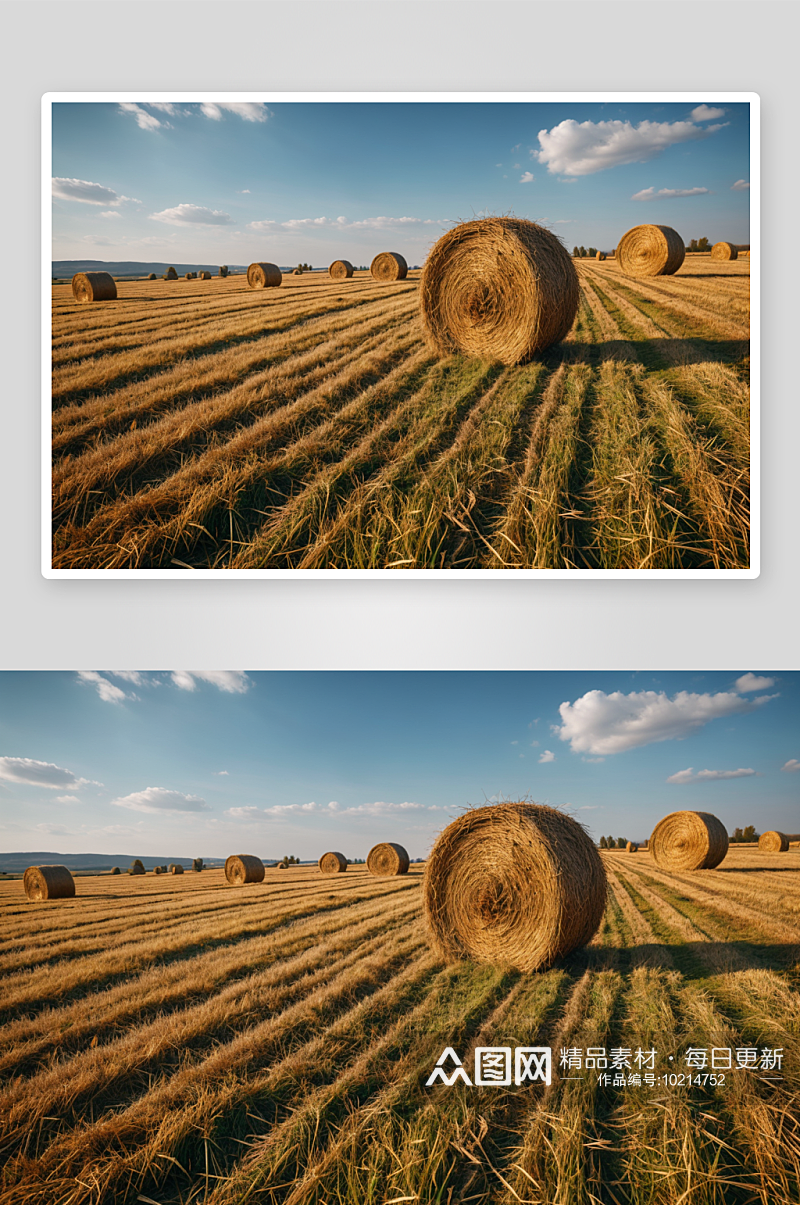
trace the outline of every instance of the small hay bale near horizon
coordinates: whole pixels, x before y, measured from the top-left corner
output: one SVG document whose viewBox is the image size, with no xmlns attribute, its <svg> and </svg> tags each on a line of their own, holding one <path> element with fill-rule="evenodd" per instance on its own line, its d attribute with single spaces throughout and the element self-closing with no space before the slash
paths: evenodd
<svg viewBox="0 0 800 1205">
<path fill-rule="evenodd" d="M 150 273 L 147 278 L 149 280 L 155 280 L 158 278 L 157 277 L 156 273 Z"/>
<path fill-rule="evenodd" d="M 559 238 L 544 227 L 525 219 L 492 217 L 459 224 L 439 239 L 429 254 L 421 273 L 419 300 L 422 323 L 430 342 L 442 357 L 460 353 L 469 357 L 498 361 L 506 365 L 522 364 L 564 338 L 573 326 L 580 299 L 580 285 L 573 261 Z"/>
<path fill-rule="evenodd" d="M 74 299 L 80 303 L 87 303 L 117 299 L 117 289 L 115 279 L 108 273 L 103 271 L 77 272 L 72 279 L 72 291 Z"/>
<path fill-rule="evenodd" d="M 684 262 L 686 253 L 683 239 L 672 227 L 654 224 L 645 224 L 631 228 L 624 234 L 616 249 L 616 258 L 624 274 L 635 277 L 674 275 Z"/>
<path fill-rule="evenodd" d="M 349 866 L 347 860 L 341 852 L 334 851 L 330 851 L 325 853 L 319 858 L 318 865 L 320 872 L 324 875 L 331 875 L 345 872 Z"/>
<path fill-rule="evenodd" d="M 157 865 L 154 869 L 154 874 L 159 875 L 163 873 L 161 865 Z"/>
<path fill-rule="evenodd" d="M 264 864 L 259 857 L 252 855 L 231 855 L 226 860 L 224 870 L 225 877 L 228 883 L 233 886 L 243 886 L 247 884 L 263 882 L 265 873 Z"/>
<path fill-rule="evenodd" d="M 218 272 L 219 277 L 224 278 L 228 276 L 229 269 L 227 265 L 220 265 Z"/>
<path fill-rule="evenodd" d="M 370 266 L 370 271 L 373 279 L 382 283 L 392 283 L 406 279 L 408 271 L 407 261 L 400 253 L 390 252 L 382 252 L 374 257 Z"/>
<path fill-rule="evenodd" d="M 595 257 L 597 261 L 605 261 L 606 257 L 605 253 L 601 251 L 597 251 L 596 255 Z"/>
<path fill-rule="evenodd" d="M 128 870 L 128 875 L 142 875 L 146 873 L 143 863 L 140 859 L 135 859 L 131 864 Z"/>
<path fill-rule="evenodd" d="M 29 866 L 25 871 L 23 877 L 23 887 L 28 900 L 35 902 L 42 902 L 55 899 L 71 898 L 75 897 L 75 882 L 69 869 L 62 865 Z"/>
<path fill-rule="evenodd" d="M 710 813 L 687 810 L 681 810 L 669 814 L 658 822 L 650 838 L 650 851 L 657 865 L 664 870 L 690 870 L 713 869 L 721 863 L 728 852 L 729 842 L 727 831 L 719 819 Z"/>
<path fill-rule="evenodd" d="M 178 280 L 178 275 L 174 267 L 170 266 L 165 274 L 164 279 L 167 280 Z"/>
<path fill-rule="evenodd" d="M 713 245 L 711 251 L 711 260 L 734 261 L 738 258 L 738 248 L 734 244 L 724 241 L 720 241 Z"/>
<path fill-rule="evenodd" d="M 121 874 L 121 870 L 120 867 L 113 867 L 110 871 L 111 876 L 112 875 L 117 875 Z"/>
<path fill-rule="evenodd" d="M 168 872 L 174 875 L 179 874 L 183 875 L 184 871 L 182 864 L 173 863 L 168 865 Z"/>
<path fill-rule="evenodd" d="M 251 289 L 260 289 L 280 286 L 282 281 L 282 273 L 275 263 L 257 262 L 249 265 L 247 272 L 247 282 Z"/>
<path fill-rule="evenodd" d="M 789 834 L 776 830 L 768 830 L 760 835 L 758 842 L 758 849 L 762 852 L 786 852 L 794 844 L 800 841 L 800 834 Z"/>
<path fill-rule="evenodd" d="M 199 272 L 199 279 L 206 280 L 211 280 L 211 272 L 206 270 Z"/>
<path fill-rule="evenodd" d="M 625 846 L 626 852 L 631 853 L 638 852 L 638 844 L 632 841 L 628 841 Z"/>
<path fill-rule="evenodd" d="M 607 879 L 602 859 L 584 828 L 573 818 L 551 807 L 518 801 L 469 810 L 445 828 L 434 843 L 425 872 L 423 903 L 431 945 L 446 963 L 469 958 L 478 962 L 528 972 L 547 969 L 555 960 L 588 943 L 599 928 L 606 907 Z"/>
<path fill-rule="evenodd" d="M 340 259 L 332 262 L 328 270 L 330 278 L 334 280 L 340 280 L 352 278 L 354 270 L 352 263 L 344 259 Z"/>
<path fill-rule="evenodd" d="M 367 859 L 367 868 L 370 874 L 378 876 L 393 876 L 402 875 L 408 872 L 410 862 L 408 854 L 404 847 L 397 843 L 391 842 L 383 842 L 375 845 L 369 852 Z"/>
</svg>

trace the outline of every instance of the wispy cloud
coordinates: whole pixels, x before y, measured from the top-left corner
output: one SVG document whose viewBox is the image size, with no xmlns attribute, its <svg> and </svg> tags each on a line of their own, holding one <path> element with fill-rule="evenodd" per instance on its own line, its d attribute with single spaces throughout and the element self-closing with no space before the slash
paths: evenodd
<svg viewBox="0 0 800 1205">
<path fill-rule="evenodd" d="M 282 819 L 309 815 L 324 816 L 335 819 L 369 816 L 379 817 L 412 812 L 429 812 L 442 810 L 434 805 L 428 806 L 413 802 L 396 803 L 379 801 L 344 808 L 334 800 L 323 806 L 313 801 L 304 804 L 278 805 L 261 809 L 253 806 L 235 807 L 226 810 L 225 815 L 238 819 Z"/>
<path fill-rule="evenodd" d="M 27 758 L 0 757 L 0 779 L 17 783 L 50 789 L 73 789 L 88 784 L 92 781 L 78 777 L 72 771 L 54 764 Z"/>
<path fill-rule="evenodd" d="M 696 196 L 709 194 L 709 189 L 702 187 L 697 187 L 689 189 L 669 189 L 663 188 L 657 191 L 652 187 L 642 190 L 632 195 L 631 200 L 649 201 L 659 199 L 670 199 Z"/>
<path fill-rule="evenodd" d="M 234 223 L 234 219 L 226 212 L 188 203 L 181 204 L 149 215 L 150 219 L 171 225 L 182 226 L 193 226 L 197 225 L 210 226 L 230 225 Z"/>
<path fill-rule="evenodd" d="M 703 103 L 692 110 L 690 116 L 693 121 L 701 122 L 718 119 L 725 115 L 726 109 L 711 107 Z"/>
<path fill-rule="evenodd" d="M 113 683 L 101 673 L 94 671 L 78 671 L 78 678 L 80 682 L 93 685 L 102 701 L 118 704 L 130 697 L 127 693 Z"/>
<path fill-rule="evenodd" d="M 685 121 L 671 123 L 643 121 L 636 126 L 627 121 L 578 122 L 570 118 L 549 130 L 541 130 L 538 135 L 540 149 L 531 151 L 532 156 L 547 167 L 549 172 L 570 177 L 589 175 L 616 166 L 651 160 L 671 146 L 688 141 L 705 138 L 722 127 L 718 126 L 702 126 Z"/>
<path fill-rule="evenodd" d="M 71 795 L 56 796 L 56 802 L 64 804 L 80 804 L 81 800 L 77 796 Z"/>
<path fill-rule="evenodd" d="M 264 123 L 272 114 L 265 103 L 257 102 L 233 103 L 209 103 L 200 105 L 201 111 L 206 117 L 216 121 L 222 120 L 224 111 L 232 113 L 249 122 Z"/>
<path fill-rule="evenodd" d="M 123 102 L 118 106 L 121 113 L 134 115 L 138 126 L 142 129 L 152 131 L 161 128 L 163 123 L 153 114 L 136 104 L 128 102 Z M 161 107 L 163 106 L 157 105 L 153 107 Z"/>
<path fill-rule="evenodd" d="M 765 690 L 775 685 L 775 680 L 770 677 L 758 675 L 748 672 L 737 679 L 734 684 L 736 691 L 740 693 L 747 693 Z"/>
<path fill-rule="evenodd" d="M 534 175 L 529 171 L 525 171 L 521 177 L 518 183 L 524 184 L 529 183 L 534 181 Z"/>
<path fill-rule="evenodd" d="M 352 221 L 343 215 L 333 219 L 323 216 L 316 218 L 295 218 L 280 222 L 272 219 L 264 219 L 248 223 L 248 228 L 260 232 L 301 231 L 306 232 L 313 229 L 330 230 L 384 230 L 393 228 L 407 230 L 412 228 L 444 224 L 433 219 L 424 219 L 408 216 L 395 217 L 387 216 L 378 216 Z"/>
<path fill-rule="evenodd" d="M 796 759 L 790 759 L 780 768 L 786 772 L 795 772 L 800 771 L 800 760 Z"/>
<path fill-rule="evenodd" d="M 205 800 L 200 797 L 158 787 L 148 787 L 143 790 L 112 800 L 112 805 L 137 811 L 152 813 L 169 813 L 180 812 L 197 813 L 211 810 Z"/>
<path fill-rule="evenodd" d="M 741 768 L 729 771 L 701 770 L 695 773 L 693 768 L 688 768 L 668 777 L 666 782 L 681 785 L 754 776 L 757 772 L 751 768 Z"/>
<path fill-rule="evenodd" d="M 254 685 L 253 680 L 244 671 L 176 671 L 171 674 L 171 681 L 182 690 L 193 691 L 197 689 L 199 681 L 211 685 L 225 693 L 245 694 Z"/>
<path fill-rule="evenodd" d="M 125 196 L 108 187 L 98 183 L 75 178 L 65 178 L 53 177 L 52 182 L 52 196 L 58 199 L 100 206 L 118 206 L 126 202 L 141 204 L 137 199 Z"/>
<path fill-rule="evenodd" d="M 548 750 L 543 751 L 538 759 L 539 763 L 547 763 L 555 761 L 555 756 L 553 752 Z"/>
<path fill-rule="evenodd" d="M 739 179 L 731 186 L 731 190 L 739 191 L 750 190 L 750 182 L 743 179 Z"/>
</svg>

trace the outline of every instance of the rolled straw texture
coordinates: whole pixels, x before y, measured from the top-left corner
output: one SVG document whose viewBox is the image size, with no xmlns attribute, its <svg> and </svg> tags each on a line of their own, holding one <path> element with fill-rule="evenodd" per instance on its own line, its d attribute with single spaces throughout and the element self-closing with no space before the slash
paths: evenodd
<svg viewBox="0 0 800 1205">
<path fill-rule="evenodd" d="M 181 876 L 184 872 L 184 867 L 180 864 L 169 864 L 168 870 L 172 875 L 181 874 Z"/>
<path fill-rule="evenodd" d="M 154 868 L 154 872 L 157 876 L 163 873 L 161 866 L 157 866 Z"/>
<path fill-rule="evenodd" d="M 638 852 L 638 846 L 635 842 L 628 841 L 625 848 L 628 853 L 634 852 Z"/>
<path fill-rule="evenodd" d="M 193 279 L 193 273 L 189 272 L 188 271 L 185 275 L 185 280 L 189 280 Z"/>
<path fill-rule="evenodd" d="M 320 872 L 325 875 L 335 874 L 345 872 L 348 866 L 347 860 L 342 853 L 334 851 L 324 853 L 320 858 L 318 864 Z"/>
<path fill-rule="evenodd" d="M 408 270 L 407 262 L 401 254 L 392 252 L 383 252 L 374 257 L 371 263 L 370 270 L 372 277 L 379 282 L 395 282 L 406 278 Z"/>
<path fill-rule="evenodd" d="M 432 249 L 421 273 L 419 298 L 422 321 L 431 342 L 442 356 L 459 352 L 465 355 L 496 360 L 509 365 L 524 362 L 565 337 L 573 326 L 580 294 L 577 271 L 561 241 L 547 229 L 524 219 L 493 217 L 460 224 L 443 236 Z"/>
<path fill-rule="evenodd" d="M 223 265 L 219 267 L 219 273 L 218 273 L 220 277 L 227 277 L 229 269 L 227 265 Z"/>
<path fill-rule="evenodd" d="M 157 277 L 155 273 L 150 273 L 147 279 L 149 280 L 153 280 L 157 279 Z"/>
<path fill-rule="evenodd" d="M 96 272 L 76 273 L 72 279 L 72 290 L 74 299 L 79 302 L 84 303 L 117 299 L 117 293 L 116 282 L 108 272 Z"/>
<path fill-rule="evenodd" d="M 203 280 L 211 280 L 211 271 L 201 271 L 199 274 L 199 278 Z"/>
<path fill-rule="evenodd" d="M 53 899 L 70 898 L 75 897 L 75 884 L 71 872 L 65 867 L 60 865 L 31 866 L 24 871 L 23 884 L 27 898 L 32 901 L 45 901 Z"/>
<path fill-rule="evenodd" d="M 329 277 L 335 280 L 341 280 L 353 277 L 354 268 L 350 261 L 344 260 L 336 260 L 329 266 Z"/>
<path fill-rule="evenodd" d="M 646 224 L 634 227 L 625 233 L 616 249 L 616 258 L 623 272 L 628 276 L 643 277 L 674 274 L 683 264 L 685 257 L 685 246 L 682 238 L 672 227 Z"/>
<path fill-rule="evenodd" d="M 117 875 L 121 874 L 121 870 L 119 867 L 115 867 L 110 870 L 111 875 Z"/>
<path fill-rule="evenodd" d="M 367 858 L 367 867 L 370 873 L 377 876 L 394 876 L 407 873 L 409 868 L 409 857 L 407 852 L 401 845 L 391 842 L 378 843 L 371 849 Z"/>
<path fill-rule="evenodd" d="M 302 275 L 304 271 L 300 268 L 295 268 L 293 271 L 293 275 Z"/>
<path fill-rule="evenodd" d="M 264 878 L 264 865 L 260 858 L 252 855 L 232 855 L 226 859 L 225 868 L 225 876 L 228 883 L 234 886 L 240 886 L 251 883 L 261 883 Z"/>
<path fill-rule="evenodd" d="M 714 244 L 711 251 L 711 259 L 715 260 L 730 261 L 738 259 L 738 247 L 728 242 L 722 241 Z"/>
<path fill-rule="evenodd" d="M 598 251 L 595 256 L 596 260 L 601 261 L 605 261 L 606 257 L 605 253 L 601 251 Z"/>
<path fill-rule="evenodd" d="M 729 843 L 727 831 L 719 820 L 709 813 L 686 810 L 674 812 L 660 820 L 653 831 L 649 843 L 650 851 L 657 865 L 667 870 L 688 870 L 713 869 L 721 863 L 728 851 Z"/>
<path fill-rule="evenodd" d="M 430 938 L 437 953 L 446 961 L 466 958 L 496 966 L 510 966 L 524 972 L 544 969 L 559 957 L 589 942 L 599 926 L 606 906 L 607 882 L 602 859 L 581 824 L 563 813 L 543 805 L 520 802 L 471 809 L 448 826 L 438 837 L 426 866 L 423 903 Z"/>
<path fill-rule="evenodd" d="M 248 285 L 252 288 L 257 289 L 280 286 L 282 279 L 281 271 L 275 264 L 267 263 L 253 263 L 248 267 L 247 274 Z"/>
<path fill-rule="evenodd" d="M 766 852 L 786 852 L 791 845 L 800 841 L 800 834 L 788 834 L 775 830 L 764 832 L 759 838 L 758 845 L 759 850 Z"/>
</svg>

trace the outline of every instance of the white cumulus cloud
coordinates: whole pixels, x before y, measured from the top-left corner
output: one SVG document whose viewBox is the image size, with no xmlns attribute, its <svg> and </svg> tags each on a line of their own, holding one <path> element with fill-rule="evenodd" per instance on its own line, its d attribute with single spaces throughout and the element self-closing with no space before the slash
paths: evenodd
<svg viewBox="0 0 800 1205">
<path fill-rule="evenodd" d="M 682 739 L 714 719 L 746 714 L 765 704 L 772 696 L 766 695 L 747 700 L 732 691 L 713 694 L 699 694 L 683 691 L 670 698 L 663 692 L 646 691 L 629 693 L 615 692 L 608 694 L 601 690 L 588 691 L 573 703 L 563 702 L 559 709 L 563 724 L 553 728 L 561 740 L 569 741 L 572 751 L 608 755 L 666 740 Z"/>
<path fill-rule="evenodd" d="M 200 812 L 210 810 L 209 806 L 202 798 L 159 787 L 148 787 L 143 790 L 112 800 L 112 805 L 133 810 L 150 813 L 169 812 Z"/>
<path fill-rule="evenodd" d="M 555 756 L 553 752 L 546 749 L 538 758 L 539 763 L 546 763 L 551 762 L 555 760 Z"/>
<path fill-rule="evenodd" d="M 521 177 L 519 183 L 526 184 L 534 181 L 534 175 L 529 171 L 525 171 Z"/>
<path fill-rule="evenodd" d="M 722 127 L 716 126 L 700 126 L 688 121 L 662 122 L 641 121 L 636 127 L 627 121 L 578 122 L 570 118 L 549 130 L 542 130 L 537 134 L 541 149 L 530 153 L 552 173 L 575 177 L 593 174 L 611 167 L 650 160 L 671 146 L 692 140 L 702 139 Z"/>
<path fill-rule="evenodd" d="M 733 779 L 754 776 L 756 772 L 751 768 L 740 768 L 735 770 L 725 771 L 710 770 L 706 769 L 696 772 L 690 767 L 668 777 L 666 782 L 681 785 L 727 779 Z"/>
<path fill-rule="evenodd" d="M 64 795 L 56 797 L 56 802 L 66 804 L 78 804 L 81 802 L 79 798 L 73 795 Z"/>
<path fill-rule="evenodd" d="M 726 110 L 722 108 L 718 108 L 710 107 L 705 104 L 701 104 L 692 110 L 690 115 L 693 121 L 700 122 L 721 118 L 725 114 Z"/>
<path fill-rule="evenodd" d="M 800 771 L 800 760 L 796 759 L 790 759 L 780 768 L 784 771 L 789 772 L 795 772 Z"/>
<path fill-rule="evenodd" d="M 56 836 L 70 836 L 74 835 L 72 831 L 63 826 L 56 823 L 44 822 L 36 825 L 37 830 L 49 835 Z"/>
<path fill-rule="evenodd" d="M 183 203 L 176 206 L 149 215 L 150 219 L 172 225 L 183 226 L 201 225 L 210 226 L 216 226 L 234 224 L 231 216 L 223 211 L 213 209 L 188 203 Z"/>
<path fill-rule="evenodd" d="M 734 685 L 737 692 L 742 693 L 746 693 L 765 690 L 775 685 L 775 680 L 770 677 L 758 675 L 748 672 L 737 679 Z"/>
<path fill-rule="evenodd" d="M 642 190 L 632 195 L 631 200 L 647 201 L 659 199 L 667 199 L 696 196 L 709 194 L 709 189 L 702 187 L 698 187 L 690 189 L 669 189 L 663 188 L 657 191 L 652 187 Z"/>
<path fill-rule="evenodd" d="M 78 676 L 79 681 L 89 684 L 94 685 L 100 698 L 104 701 L 114 703 L 120 703 L 129 697 L 126 692 L 113 683 L 101 673 L 94 671 L 79 671 Z"/>
<path fill-rule="evenodd" d="M 731 190 L 742 191 L 750 189 L 750 182 L 743 179 L 739 179 L 731 186 Z"/>
<path fill-rule="evenodd" d="M 72 201 L 101 206 L 118 206 L 124 202 L 142 203 L 134 199 L 118 193 L 114 190 L 98 183 L 75 178 L 63 178 L 53 177 L 52 182 L 52 195 L 57 199 Z"/>
<path fill-rule="evenodd" d="M 228 103 L 213 103 L 207 102 L 200 106 L 202 113 L 207 117 L 216 121 L 222 120 L 224 110 L 239 116 L 245 121 L 262 123 L 267 121 L 271 114 L 266 104 L 260 102 Z"/>
<path fill-rule="evenodd" d="M 0 779 L 50 789 L 75 789 L 89 781 L 78 777 L 71 771 L 51 763 L 26 758 L 0 757 Z"/>
<path fill-rule="evenodd" d="M 162 122 L 153 114 L 142 108 L 137 104 L 128 102 L 124 102 L 119 105 L 120 111 L 125 114 L 131 114 L 136 118 L 137 124 L 140 128 L 147 130 L 153 130 L 161 128 Z"/>
<path fill-rule="evenodd" d="M 193 691 L 197 689 L 198 681 L 213 685 L 223 692 L 243 694 L 247 692 L 254 683 L 244 671 L 176 671 L 171 674 L 172 682 L 181 689 L 188 691 Z"/>
</svg>

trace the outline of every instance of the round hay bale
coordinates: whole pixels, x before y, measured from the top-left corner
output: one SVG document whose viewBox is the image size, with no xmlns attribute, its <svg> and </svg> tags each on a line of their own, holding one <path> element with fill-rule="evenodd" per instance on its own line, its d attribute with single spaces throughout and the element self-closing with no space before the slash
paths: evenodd
<svg viewBox="0 0 800 1205">
<path fill-rule="evenodd" d="M 728 852 L 729 842 L 726 829 L 716 817 L 709 813 L 685 810 L 673 812 L 658 822 L 649 840 L 651 853 L 657 865 L 663 869 L 680 871 L 685 870 L 712 869 L 720 864 Z"/>
<path fill-rule="evenodd" d="M 150 273 L 147 278 L 149 280 L 153 280 L 157 279 L 157 277 L 155 273 Z"/>
<path fill-rule="evenodd" d="M 199 278 L 203 280 L 211 280 L 211 271 L 201 271 L 199 274 Z"/>
<path fill-rule="evenodd" d="M 439 354 L 448 355 L 458 352 L 468 356 L 494 359 L 509 365 L 524 362 L 565 337 L 573 325 L 580 298 L 578 276 L 571 258 L 558 237 L 543 227 L 524 219 L 491 217 L 464 223 L 452 229 L 435 244 L 422 270 L 419 295 L 422 322 Z"/>
<path fill-rule="evenodd" d="M 320 872 L 324 875 L 330 875 L 345 872 L 348 866 L 347 860 L 341 853 L 333 851 L 334 852 L 327 852 L 320 857 L 318 864 Z"/>
<path fill-rule="evenodd" d="M 788 834 L 775 830 L 771 830 L 764 833 L 759 837 L 758 846 L 759 850 L 763 852 L 785 852 L 789 849 L 791 845 L 797 843 L 800 838 L 800 834 Z"/>
<path fill-rule="evenodd" d="M 334 261 L 329 267 L 329 278 L 336 280 L 340 280 L 352 278 L 354 270 L 352 263 L 342 259 Z"/>
<path fill-rule="evenodd" d="M 227 277 L 229 270 L 227 265 L 223 265 L 219 267 L 219 271 L 218 273 L 220 277 Z"/>
<path fill-rule="evenodd" d="M 378 843 L 371 849 L 367 858 L 367 868 L 371 874 L 378 876 L 395 876 L 408 873 L 409 857 L 407 852 L 401 845 L 391 842 Z"/>
<path fill-rule="evenodd" d="M 407 262 L 401 254 L 392 252 L 382 252 L 375 256 L 371 263 L 370 270 L 372 276 L 375 280 L 383 283 L 400 281 L 406 278 L 408 270 Z"/>
<path fill-rule="evenodd" d="M 75 896 L 75 885 L 73 877 L 70 871 L 62 865 L 45 865 L 26 868 L 23 878 L 23 885 L 27 898 L 32 901 L 39 902 L 54 899 L 71 898 Z"/>
<path fill-rule="evenodd" d="M 259 289 L 280 286 L 282 279 L 281 271 L 276 265 L 269 263 L 251 263 L 247 270 L 247 281 L 249 286 L 254 289 Z"/>
<path fill-rule="evenodd" d="M 132 875 L 137 875 L 146 874 L 145 869 L 141 860 L 135 859 L 129 868 L 128 873 Z"/>
<path fill-rule="evenodd" d="M 728 242 L 722 241 L 714 244 L 711 251 L 711 260 L 732 261 L 738 259 L 738 247 Z"/>
<path fill-rule="evenodd" d="M 193 273 L 189 272 L 188 271 L 185 275 L 185 280 L 189 280 L 193 279 Z"/>
<path fill-rule="evenodd" d="M 113 867 L 110 872 L 111 875 L 117 875 L 121 874 L 121 869 L 118 867 Z"/>
<path fill-rule="evenodd" d="M 616 249 L 616 258 L 625 274 L 634 277 L 643 277 L 674 274 L 683 264 L 685 257 L 685 248 L 683 239 L 673 228 L 661 225 L 645 224 L 630 229 L 621 239 Z"/>
<path fill-rule="evenodd" d="M 597 261 L 605 261 L 606 257 L 605 253 L 601 251 L 597 251 L 596 255 L 595 257 Z"/>
<path fill-rule="evenodd" d="M 162 868 L 161 866 L 156 866 L 154 869 L 154 874 L 159 875 L 163 873 Z"/>
<path fill-rule="evenodd" d="M 302 275 L 303 273 L 303 269 L 299 268 L 295 268 L 292 274 L 295 275 Z"/>
<path fill-rule="evenodd" d="M 638 846 L 635 842 L 628 841 L 625 846 L 626 852 L 631 853 L 638 852 Z"/>
<path fill-rule="evenodd" d="M 225 876 L 228 883 L 233 886 L 241 886 L 251 883 L 261 883 L 264 878 L 264 865 L 259 857 L 251 855 L 231 855 L 225 861 Z"/>
<path fill-rule="evenodd" d="M 117 293 L 116 282 L 108 272 L 96 272 L 76 273 L 72 279 L 72 290 L 74 299 L 78 302 L 83 303 L 116 299 Z"/>
<path fill-rule="evenodd" d="M 589 942 L 599 927 L 606 905 L 607 883 L 604 865 L 590 837 L 579 823 L 567 815 L 545 805 L 517 802 L 470 809 L 439 834 L 426 866 L 423 903 L 429 932 L 435 951 L 447 961 L 465 958 L 528 972 L 547 968 L 554 960 Z"/>
<path fill-rule="evenodd" d="M 168 869 L 169 873 L 174 875 L 178 874 L 182 875 L 184 873 L 184 869 L 182 864 L 169 864 Z"/>
</svg>

